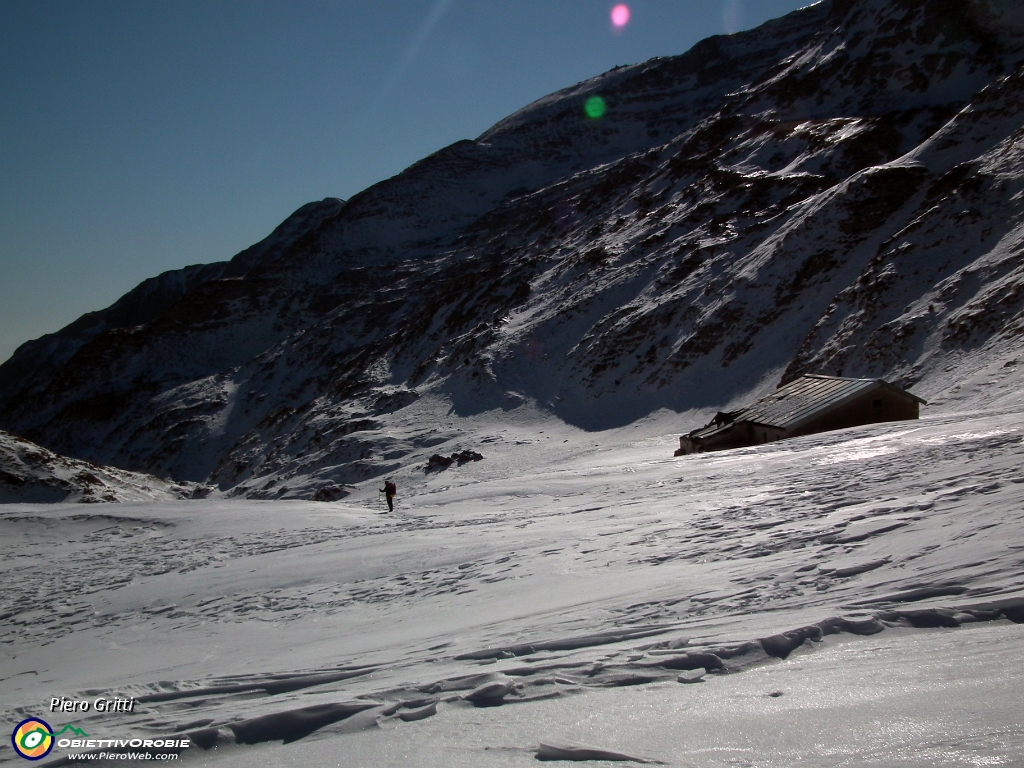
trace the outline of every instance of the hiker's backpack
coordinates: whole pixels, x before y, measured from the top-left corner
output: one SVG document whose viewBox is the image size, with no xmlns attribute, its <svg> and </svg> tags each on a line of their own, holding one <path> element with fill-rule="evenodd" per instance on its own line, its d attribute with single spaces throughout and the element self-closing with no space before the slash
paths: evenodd
<svg viewBox="0 0 1024 768">
<path fill-rule="evenodd" d="M 397 490 L 396 485 L 392 482 L 387 481 L 385 484 L 385 490 L 387 495 L 393 496 L 397 495 Z"/>
</svg>

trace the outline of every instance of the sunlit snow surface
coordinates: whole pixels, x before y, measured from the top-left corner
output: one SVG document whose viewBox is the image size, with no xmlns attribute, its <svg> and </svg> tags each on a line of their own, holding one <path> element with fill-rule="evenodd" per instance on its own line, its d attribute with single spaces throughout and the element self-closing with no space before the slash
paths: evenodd
<svg viewBox="0 0 1024 768">
<path fill-rule="evenodd" d="M 1021 717 L 1020 626 L 981 625 L 957 633 L 896 630 L 881 637 L 834 641 L 818 651 L 693 686 L 667 682 L 644 687 L 601 690 L 582 696 L 498 709 L 452 708 L 423 723 L 385 723 L 381 729 L 337 738 L 314 739 L 254 757 L 251 749 L 208 764 L 226 768 L 245 765 L 286 766 L 513 766 L 536 765 L 529 745 L 541 740 L 596 744 L 624 753 L 681 766 L 757 766 L 765 768 L 882 766 L 1012 766 L 1024 764 L 1024 725 Z"/>
<path fill-rule="evenodd" d="M 375 482 L 339 503 L 211 501 L 107 505 L 6 505 L 0 509 L 4 581 L 0 705 L 6 728 L 33 714 L 107 738 L 155 738 L 203 730 L 218 746 L 186 751 L 179 762 L 219 765 L 497 766 L 534 764 L 538 744 L 575 744 L 686 766 L 1013 765 L 1024 761 L 1021 709 L 1023 628 L 1005 619 L 972 621 L 1024 597 L 1024 423 L 1020 409 L 940 415 L 909 423 L 879 425 L 729 452 L 672 458 L 682 424 L 667 415 L 612 433 L 585 433 L 523 409 L 459 421 L 464 446 L 484 453 L 485 460 L 428 474 L 416 467 L 399 474 L 396 515 L 380 515 Z M 876 635 L 826 634 L 781 661 L 747 649 L 696 685 L 675 682 L 687 660 L 839 616 L 859 622 L 882 616 L 888 628 Z M 281 713 L 338 702 L 379 705 L 282 746 Z M 117 694 L 140 699 L 134 714 L 50 715 L 46 707 L 51 696 L 82 698 Z M 957 628 L 910 629 L 907 612 L 951 608 Z M 411 417 L 447 427 L 444 403 L 423 403 Z M 503 706 L 474 707 L 464 698 L 504 690 Z M 261 744 L 236 745 L 238 732 Z M 0 760 L 18 760 L 6 747 Z"/>
</svg>

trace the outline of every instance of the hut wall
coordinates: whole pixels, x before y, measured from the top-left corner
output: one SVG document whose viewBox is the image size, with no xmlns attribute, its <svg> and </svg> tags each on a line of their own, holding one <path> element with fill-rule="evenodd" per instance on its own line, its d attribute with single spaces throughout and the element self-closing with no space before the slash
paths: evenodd
<svg viewBox="0 0 1024 768">
<path fill-rule="evenodd" d="M 750 444 L 743 424 L 733 424 L 722 430 L 707 437 L 698 437 L 694 441 L 697 452 L 722 450 L 745 446 Z"/>
<path fill-rule="evenodd" d="M 817 433 L 874 423 L 894 421 L 911 420 L 919 418 L 919 404 L 917 400 L 907 397 L 888 389 L 880 387 L 866 393 L 837 409 L 825 414 L 809 423 L 789 433 L 790 437 Z"/>
<path fill-rule="evenodd" d="M 680 437 L 680 449 L 675 452 L 676 456 L 709 451 L 713 451 L 752 446 L 784 438 L 786 435 L 784 430 L 776 427 L 766 426 L 749 422 L 737 422 L 722 430 L 705 437 L 686 435 Z"/>
<path fill-rule="evenodd" d="M 758 424 L 750 422 L 745 422 L 747 441 L 746 445 L 755 445 L 782 439 L 787 436 L 785 430 L 777 427 Z"/>
<path fill-rule="evenodd" d="M 699 452 L 698 451 L 697 447 L 689 435 L 684 435 L 680 437 L 680 448 L 675 451 L 674 456 L 678 456 L 691 454 Z"/>
</svg>

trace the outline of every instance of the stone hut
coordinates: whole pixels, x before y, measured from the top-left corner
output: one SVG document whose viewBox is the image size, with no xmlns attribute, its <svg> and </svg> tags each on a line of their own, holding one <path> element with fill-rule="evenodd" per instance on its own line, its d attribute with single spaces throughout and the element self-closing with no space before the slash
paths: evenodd
<svg viewBox="0 0 1024 768">
<path fill-rule="evenodd" d="M 676 456 L 708 451 L 750 446 L 787 438 L 873 423 L 917 419 L 924 400 L 883 380 L 847 378 L 806 374 L 745 408 L 729 412 L 719 412 L 710 423 L 681 437 Z"/>
</svg>

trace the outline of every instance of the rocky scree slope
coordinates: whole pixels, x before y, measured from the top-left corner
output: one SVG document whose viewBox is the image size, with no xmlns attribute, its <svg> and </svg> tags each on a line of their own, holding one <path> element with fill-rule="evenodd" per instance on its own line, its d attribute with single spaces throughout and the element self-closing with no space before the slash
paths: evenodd
<svg viewBox="0 0 1024 768">
<path fill-rule="evenodd" d="M 477 138 L 448 147 L 347 201 L 329 199 L 302 207 L 263 242 L 224 263 L 186 268 L 145 282 L 110 308 L 22 347 L 0 370 L 0 427 L 75 457 L 181 480 L 212 482 L 225 492 L 275 498 L 383 474 L 445 438 L 411 417 L 422 394 L 444 396 L 459 416 L 533 401 L 572 424 L 592 430 L 622 425 L 657 410 L 722 408 L 806 372 L 887 377 L 930 398 L 952 377 L 1018 361 L 1024 323 L 1022 196 L 1024 189 L 1024 14 L 1019 3 L 835 0 L 807 8 L 748 32 L 706 40 L 681 56 L 622 67 L 529 105 Z M 605 118 L 588 120 L 582 103 L 596 93 L 608 102 Z"/>
</svg>

